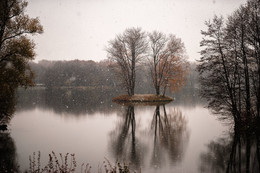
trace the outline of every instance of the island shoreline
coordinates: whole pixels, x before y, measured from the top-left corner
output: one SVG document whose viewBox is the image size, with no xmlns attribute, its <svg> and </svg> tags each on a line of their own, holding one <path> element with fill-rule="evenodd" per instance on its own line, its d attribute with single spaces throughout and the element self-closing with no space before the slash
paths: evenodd
<svg viewBox="0 0 260 173">
<path fill-rule="evenodd" d="M 126 95 L 121 95 L 117 97 L 112 98 L 112 101 L 115 102 L 136 102 L 134 103 L 143 102 L 141 103 L 146 102 L 170 102 L 174 100 L 174 99 L 168 96 L 159 95 L 151 94 L 136 94 L 132 96 Z"/>
</svg>

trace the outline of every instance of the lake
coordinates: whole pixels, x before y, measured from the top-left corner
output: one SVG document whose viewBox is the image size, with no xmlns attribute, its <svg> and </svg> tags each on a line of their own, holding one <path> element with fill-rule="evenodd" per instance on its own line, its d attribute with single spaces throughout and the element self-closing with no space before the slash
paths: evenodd
<svg viewBox="0 0 260 173">
<path fill-rule="evenodd" d="M 174 101 L 165 105 L 146 105 L 125 106 L 112 103 L 111 99 L 119 93 L 103 89 L 100 93 L 98 90 L 76 89 L 55 89 L 51 90 L 39 89 L 29 89 L 27 90 L 19 90 L 17 94 L 17 101 L 16 110 L 10 122 L 9 133 L 7 139 L 13 148 L 10 149 L 12 157 L 7 153 L 9 159 L 16 160 L 22 171 L 29 169 L 29 156 L 36 152 L 36 159 L 39 151 L 40 151 L 41 166 L 47 165 L 48 160 L 48 156 L 53 150 L 57 155 L 60 153 L 74 153 L 77 163 L 77 169 L 80 173 L 80 165 L 83 163 L 90 163 L 92 172 L 96 172 L 106 159 L 113 164 L 117 161 L 125 162 L 130 164 L 131 169 L 136 170 L 140 170 L 145 173 L 162 172 L 186 172 L 190 173 L 207 172 L 214 169 L 218 172 L 225 172 L 225 166 L 218 165 L 224 163 L 230 157 L 217 158 L 218 155 L 213 155 L 219 149 L 212 147 L 212 143 L 222 143 L 218 141 L 226 141 L 224 147 L 229 148 L 232 141 L 232 125 L 219 121 L 217 115 L 214 115 L 205 107 L 206 103 L 201 101 L 196 90 L 186 90 L 176 95 Z"/>
</svg>

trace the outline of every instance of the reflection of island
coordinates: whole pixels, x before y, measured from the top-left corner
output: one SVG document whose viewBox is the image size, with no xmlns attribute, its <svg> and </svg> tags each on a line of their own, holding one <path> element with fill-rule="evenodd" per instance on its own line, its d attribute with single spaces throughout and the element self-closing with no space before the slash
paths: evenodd
<svg viewBox="0 0 260 173">
<path fill-rule="evenodd" d="M 189 133 L 187 129 L 187 123 L 186 119 L 182 116 L 182 113 L 178 110 L 177 109 L 171 110 L 169 114 L 167 114 L 166 110 L 165 105 L 162 105 L 161 108 L 163 109 L 163 113 L 160 112 L 160 107 L 161 106 L 156 106 L 156 108 L 153 116 L 152 125 L 152 129 L 154 132 L 154 142 L 152 158 L 151 163 L 153 166 L 155 165 L 159 167 L 162 166 L 163 160 L 164 159 L 162 154 L 165 153 L 167 154 L 171 163 L 175 163 L 182 160 L 188 141 L 189 137 Z"/>
<path fill-rule="evenodd" d="M 165 159 L 172 164 L 182 160 L 184 152 L 188 142 L 189 137 L 189 133 L 187 129 L 187 122 L 180 111 L 175 109 L 171 110 L 169 114 L 166 113 L 166 109 L 164 105 L 162 106 L 157 106 L 153 115 L 151 124 L 152 136 L 151 136 L 146 133 L 142 133 L 138 132 L 138 134 L 142 134 L 142 139 L 136 135 L 138 129 L 139 129 L 136 125 L 134 106 L 125 107 L 124 117 L 122 121 L 118 124 L 115 130 L 110 133 L 111 140 L 110 145 L 111 152 L 114 158 L 115 159 L 128 161 L 133 164 L 135 168 L 140 168 L 141 165 L 144 165 L 145 157 L 143 156 L 150 156 L 147 152 L 150 144 L 151 149 L 151 167 L 161 167 Z M 147 141 L 154 141 L 146 146 L 143 141 Z M 144 124 L 140 124 L 141 122 L 138 121 L 138 125 L 142 125 L 147 126 L 147 122 L 143 122 Z M 164 113 L 160 114 L 160 109 L 162 109 Z"/>
<path fill-rule="evenodd" d="M 229 134 L 226 138 L 222 138 L 212 142 L 208 144 L 208 151 L 202 154 L 201 155 L 201 161 L 200 172 L 225 173 L 223 172 L 230 173 L 235 173 L 239 172 L 244 173 L 253 173 L 260 172 L 260 141 L 259 130 L 246 130 L 236 129 L 233 134 Z"/>
</svg>

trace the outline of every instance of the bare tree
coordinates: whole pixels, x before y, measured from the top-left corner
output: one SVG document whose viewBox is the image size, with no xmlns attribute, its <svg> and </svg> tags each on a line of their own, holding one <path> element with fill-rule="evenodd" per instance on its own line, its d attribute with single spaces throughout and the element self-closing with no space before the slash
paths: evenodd
<svg viewBox="0 0 260 173">
<path fill-rule="evenodd" d="M 227 60 L 227 56 L 226 54 L 227 50 L 224 43 L 224 22 L 222 17 L 215 16 L 212 22 L 210 21 L 206 22 L 208 29 L 207 31 L 202 31 L 203 39 L 201 42 L 201 46 L 206 48 L 200 52 L 202 56 L 198 68 L 200 75 L 200 79 L 202 86 L 202 96 L 208 99 L 209 103 L 209 107 L 213 108 L 217 112 L 223 111 L 223 115 L 227 113 L 224 111 L 230 110 L 229 104 L 232 108 L 234 113 L 236 112 L 236 107 L 234 104 L 233 94 L 230 82 L 230 76 L 229 76 L 231 68 L 226 67 L 228 63 Z"/>
<path fill-rule="evenodd" d="M 225 117 L 230 114 L 239 125 L 246 120 L 249 123 L 256 118 L 259 118 L 260 101 L 259 97 L 260 89 L 260 65 L 259 58 L 260 52 L 259 48 L 260 44 L 260 24 L 259 20 L 260 16 L 260 1 L 256 0 L 249 0 L 247 4 L 243 5 L 232 14 L 225 23 L 223 18 L 215 16 L 213 20 L 206 23 L 208 30 L 206 31 L 202 31 L 203 39 L 200 44 L 204 48 L 201 53 L 200 65 L 197 67 L 200 72 L 200 78 L 203 89 L 201 94 L 209 100 L 209 106 L 218 113 L 222 113 Z"/>
<path fill-rule="evenodd" d="M 113 62 L 115 62 L 114 68 L 117 72 L 117 73 L 121 80 L 123 86 L 127 92 L 130 96 L 134 95 L 135 91 L 136 69 L 136 67 L 146 55 L 147 47 L 146 35 L 145 32 L 142 32 L 141 28 L 128 28 L 130 29 L 126 29 L 122 35 L 118 35 L 115 39 L 110 41 L 109 43 L 109 47 L 107 48 L 108 58 Z"/>
<path fill-rule="evenodd" d="M 253 87 L 252 91 L 252 95 L 255 96 L 255 101 L 254 99 L 252 103 L 253 107 L 256 107 L 256 115 L 259 119 L 260 117 L 260 1 L 258 0 L 250 0 L 252 1 L 248 1 L 247 6 L 248 14 L 247 12 L 248 18 L 248 23 L 246 27 L 248 29 L 248 33 L 246 34 L 247 42 L 250 48 L 250 56 L 253 58 L 249 61 L 253 62 L 251 64 L 252 68 L 250 68 L 252 74 L 252 87 Z"/>
<path fill-rule="evenodd" d="M 150 48 L 151 51 L 148 62 L 150 69 L 151 74 L 154 87 L 157 95 L 161 95 L 161 91 L 165 96 L 166 89 L 169 88 L 175 91 L 179 88 L 184 84 L 185 75 L 187 71 L 187 63 L 184 55 L 185 51 L 184 44 L 180 39 L 173 35 L 166 37 L 166 35 L 160 32 L 155 31 L 149 34 Z"/>
<path fill-rule="evenodd" d="M 165 52 L 165 48 L 168 40 L 167 41 L 166 35 L 160 32 L 155 31 L 151 33 L 150 32 L 149 37 L 151 50 L 151 54 L 148 63 L 149 61 L 149 65 L 151 73 L 153 84 L 156 91 L 156 94 L 159 95 L 160 93 L 160 87 L 162 84 L 162 78 L 159 70 L 161 58 L 162 54 Z"/>
</svg>

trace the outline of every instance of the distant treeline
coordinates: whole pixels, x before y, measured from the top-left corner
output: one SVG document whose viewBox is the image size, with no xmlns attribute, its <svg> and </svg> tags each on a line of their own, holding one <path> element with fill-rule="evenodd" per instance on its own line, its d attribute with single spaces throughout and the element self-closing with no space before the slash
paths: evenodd
<svg viewBox="0 0 260 173">
<path fill-rule="evenodd" d="M 98 88 L 96 87 L 114 88 L 120 90 L 120 84 L 116 76 L 110 68 L 109 65 L 110 64 L 108 60 L 97 62 L 91 60 L 87 61 L 80 60 L 62 61 L 52 61 L 42 60 L 37 63 L 31 62 L 30 65 L 34 73 L 34 81 L 36 85 L 42 85 L 48 88 L 71 87 L 81 87 Z M 136 87 L 137 93 L 153 93 L 154 89 L 150 75 L 149 69 L 144 65 L 137 68 L 137 76 Z M 191 63 L 190 67 L 190 71 L 187 79 L 185 87 L 198 87 L 197 79 L 199 74 L 195 71 L 196 65 L 195 63 Z M 138 69 L 143 69 L 139 71 Z"/>
</svg>

